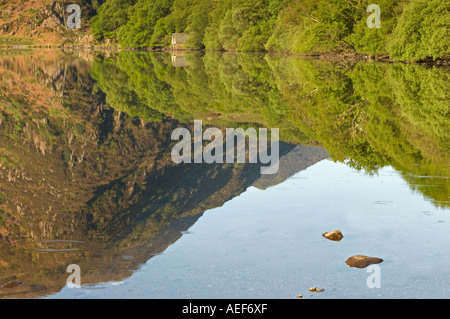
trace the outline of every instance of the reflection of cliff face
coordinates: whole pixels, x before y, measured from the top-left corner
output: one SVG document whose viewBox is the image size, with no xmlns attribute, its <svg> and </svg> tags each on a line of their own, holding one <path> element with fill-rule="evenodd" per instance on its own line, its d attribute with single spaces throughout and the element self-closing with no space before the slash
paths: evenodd
<svg viewBox="0 0 450 319">
<path fill-rule="evenodd" d="M 10 80 L 2 83 L 1 93 L 0 160 L 0 285 L 14 280 L 25 284 L 14 288 L 0 289 L 0 296 L 25 297 L 44 295 L 62 289 L 68 275 L 65 268 L 70 264 L 78 264 L 83 270 L 83 284 L 123 279 L 154 254 L 161 253 L 198 219 L 205 210 L 219 206 L 243 192 L 260 178 L 260 168 L 258 164 L 174 165 L 170 157 L 171 146 L 170 135 L 179 122 L 172 120 L 148 123 L 108 107 L 103 94 L 88 75 L 89 64 L 79 60 L 56 60 L 53 66 L 50 59 L 31 56 L 1 59 L 2 76 Z M 297 171 L 282 159 L 294 148 L 293 144 L 281 143 L 280 147 L 282 180 Z M 320 148 L 310 149 L 303 168 L 329 156 Z"/>
<path fill-rule="evenodd" d="M 199 53 L 185 53 L 184 57 L 190 66 L 182 68 L 172 67 L 169 54 L 153 54 L 134 52 L 121 52 L 116 58 L 99 60 L 94 63 L 91 72 L 99 87 L 106 93 L 108 102 L 119 110 L 148 119 L 158 119 L 163 114 L 169 114 L 180 121 L 188 122 L 195 118 L 216 126 L 234 127 L 239 125 L 279 127 L 281 140 L 310 145 L 324 145 L 333 160 L 344 162 L 353 167 L 373 172 L 384 166 L 392 166 L 403 175 L 411 188 L 417 190 L 436 206 L 447 207 L 450 189 L 449 168 L 449 87 L 450 75 L 448 68 L 426 68 L 421 65 L 396 63 L 344 63 L 298 58 L 280 55 L 240 54 L 215 52 Z"/>
<path fill-rule="evenodd" d="M 280 157 L 280 167 L 277 174 L 267 175 L 263 175 L 252 185 L 261 189 L 266 189 L 271 186 L 277 185 L 296 173 L 303 170 L 316 163 L 320 160 L 328 158 L 329 156 L 327 152 L 324 148 L 304 145 L 298 145 L 289 152 Z"/>
<path fill-rule="evenodd" d="M 88 203 L 80 203 L 82 207 L 80 212 L 73 212 L 81 219 L 71 218 L 66 211 L 53 210 L 53 219 L 45 222 L 46 228 L 39 234 L 35 234 L 33 238 L 28 238 L 27 230 L 35 225 L 27 217 L 8 214 L 9 218 L 18 228 L 10 228 L 15 236 L 24 235 L 25 239 L 16 239 L 11 248 L 2 244 L 2 265 L 4 269 L 0 278 L 1 282 L 17 280 L 26 284 L 11 290 L 0 290 L 6 296 L 28 297 L 52 293 L 62 288 L 68 275 L 65 271 L 67 265 L 75 263 L 88 273 L 83 273 L 83 284 L 110 281 L 119 281 L 128 276 L 142 264 L 154 255 L 161 253 L 181 236 L 206 210 L 223 205 L 227 201 L 240 194 L 260 178 L 259 165 L 242 164 L 237 167 L 228 164 L 220 165 L 199 164 L 163 168 L 162 172 L 151 175 L 141 181 L 134 181 L 134 198 L 129 196 L 128 184 L 114 181 L 109 185 L 100 187 Z M 308 149 L 304 155 L 297 151 L 294 157 L 288 156 L 292 146 L 283 143 L 281 150 L 282 157 L 280 163 L 282 176 L 274 179 L 282 180 L 295 173 L 288 163 L 293 160 L 302 160 L 303 155 L 308 160 L 302 167 L 311 165 L 327 157 L 327 153 L 321 148 Z M 66 234 L 48 234 L 54 229 L 66 230 Z M 35 210 L 32 202 L 27 209 Z M 63 218 L 70 220 L 62 224 Z M 24 278 L 33 274 L 33 278 Z M 14 199 L 19 201 L 24 197 Z"/>
</svg>

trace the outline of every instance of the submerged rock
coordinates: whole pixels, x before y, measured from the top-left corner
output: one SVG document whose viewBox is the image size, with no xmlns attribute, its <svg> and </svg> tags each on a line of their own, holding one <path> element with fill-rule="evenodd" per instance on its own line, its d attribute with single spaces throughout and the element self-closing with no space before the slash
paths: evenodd
<svg viewBox="0 0 450 319">
<path fill-rule="evenodd" d="M 362 255 L 356 255 L 351 257 L 346 260 L 347 267 L 365 268 L 366 267 L 373 264 L 378 264 L 384 261 L 383 260 L 383 259 L 375 257 L 370 257 Z"/>
<path fill-rule="evenodd" d="M 0 288 L 15 288 L 19 286 L 21 286 L 24 284 L 16 281 L 11 281 L 1 286 Z"/>
<path fill-rule="evenodd" d="M 312 287 L 308 289 L 312 292 L 321 292 L 325 290 L 317 287 Z"/>
<path fill-rule="evenodd" d="M 321 235 L 324 237 L 330 240 L 335 241 L 339 241 L 344 237 L 339 229 L 336 230 L 330 231 L 323 234 Z"/>
</svg>

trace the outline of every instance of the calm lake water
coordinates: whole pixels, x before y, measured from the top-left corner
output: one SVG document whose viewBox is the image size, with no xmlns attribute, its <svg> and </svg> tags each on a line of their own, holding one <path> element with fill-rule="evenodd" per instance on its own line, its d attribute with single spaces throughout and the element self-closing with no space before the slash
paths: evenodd
<svg viewBox="0 0 450 319">
<path fill-rule="evenodd" d="M 211 53 L 187 53 L 179 57 L 164 53 L 119 52 L 67 53 L 52 51 L 26 52 L 0 52 L 0 281 L 0 298 L 272 298 L 277 299 L 302 298 L 450 298 L 450 285 L 448 232 L 450 221 L 449 69 L 428 66 L 344 61 L 323 61 L 276 55 Z M 280 160 L 277 174 L 262 176 L 260 163 L 175 164 L 171 158 L 171 134 L 178 126 L 193 130 L 193 120 L 202 120 L 205 128 L 280 128 Z M 357 254 L 384 259 L 380 264 L 365 268 L 347 267 L 346 260 Z M 67 266 L 79 265 L 81 288 L 69 288 Z M 330 241 L 321 235 L 337 228 L 344 234 L 341 241 Z M 309 292 L 314 285 L 325 291 Z"/>
</svg>

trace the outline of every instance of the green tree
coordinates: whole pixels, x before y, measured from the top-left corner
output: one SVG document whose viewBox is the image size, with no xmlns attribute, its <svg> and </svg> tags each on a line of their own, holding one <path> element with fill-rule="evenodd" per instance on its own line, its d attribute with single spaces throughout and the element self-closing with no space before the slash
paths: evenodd
<svg viewBox="0 0 450 319">
<path fill-rule="evenodd" d="M 98 39 L 107 38 L 115 38 L 117 34 L 119 28 L 127 23 L 129 18 L 128 13 L 128 9 L 134 5 L 137 0 L 108 0 L 98 8 L 97 14 L 91 20 L 91 24 L 92 30 L 95 35 Z"/>
<path fill-rule="evenodd" d="M 388 47 L 390 55 L 396 59 L 403 59 L 418 60 L 430 57 L 434 59 L 445 57 L 449 58 L 450 50 L 449 44 L 450 42 L 450 0 L 411 0 L 405 8 L 402 15 L 399 17 L 397 25 L 393 31 Z"/>
</svg>

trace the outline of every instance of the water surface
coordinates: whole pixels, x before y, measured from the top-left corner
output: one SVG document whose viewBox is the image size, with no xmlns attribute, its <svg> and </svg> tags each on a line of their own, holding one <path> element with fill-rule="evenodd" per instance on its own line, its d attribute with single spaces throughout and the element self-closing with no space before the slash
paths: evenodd
<svg viewBox="0 0 450 319">
<path fill-rule="evenodd" d="M 274 55 L 216 53 L 187 53 L 176 58 L 164 53 L 119 52 L 77 53 L 65 54 L 57 51 L 13 52 L 0 55 L 0 285 L 17 281 L 17 287 L 0 289 L 0 298 L 293 298 L 300 294 L 305 298 L 445 298 L 449 296 L 447 267 L 449 195 L 449 70 L 418 65 L 316 60 Z M 174 164 L 169 155 L 174 144 L 169 137 L 177 126 L 192 129 L 194 120 L 202 120 L 205 127 L 232 128 L 280 128 L 280 168 L 276 175 L 260 175 L 260 164 Z M 346 268 L 345 260 L 354 254 L 383 258 L 379 266 L 381 288 L 368 288 L 368 269 Z M 66 288 L 68 264 L 80 265 L 82 288 Z M 339 242 L 328 241 L 321 234 L 339 228 L 345 237 Z M 308 292 L 313 285 L 326 290 L 316 293 Z"/>
</svg>

